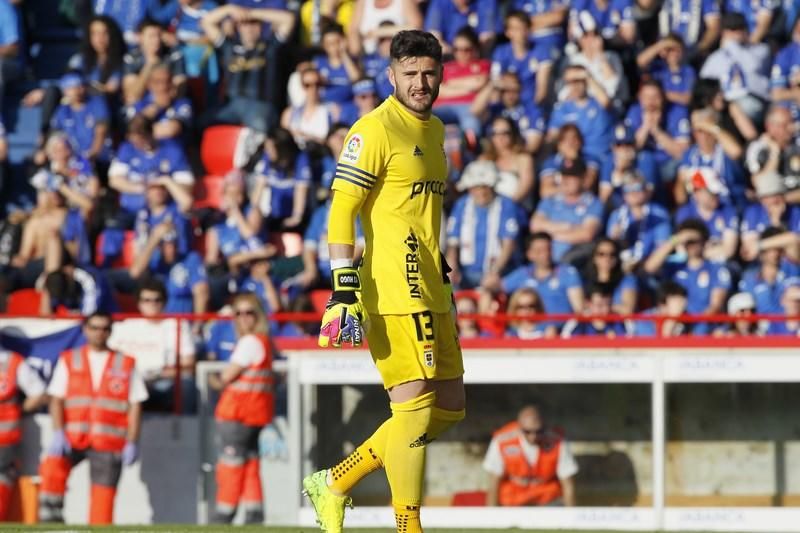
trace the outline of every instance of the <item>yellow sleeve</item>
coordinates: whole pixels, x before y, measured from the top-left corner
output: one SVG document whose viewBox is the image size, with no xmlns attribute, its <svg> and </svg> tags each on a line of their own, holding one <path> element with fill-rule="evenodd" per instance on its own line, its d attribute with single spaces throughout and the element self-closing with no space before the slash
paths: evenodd
<svg viewBox="0 0 800 533">
<path fill-rule="evenodd" d="M 333 196 L 329 212 L 328 229 L 328 244 L 344 244 L 355 245 L 355 226 L 356 218 L 360 209 L 363 199 L 351 195 L 345 192 L 338 191 Z"/>
<path fill-rule="evenodd" d="M 339 158 L 333 182 L 331 188 L 335 191 L 339 191 L 355 197 L 361 200 L 365 199 L 384 172 L 389 152 L 388 141 L 383 125 L 377 120 L 372 117 L 365 117 L 356 122 L 349 132 Z"/>
</svg>

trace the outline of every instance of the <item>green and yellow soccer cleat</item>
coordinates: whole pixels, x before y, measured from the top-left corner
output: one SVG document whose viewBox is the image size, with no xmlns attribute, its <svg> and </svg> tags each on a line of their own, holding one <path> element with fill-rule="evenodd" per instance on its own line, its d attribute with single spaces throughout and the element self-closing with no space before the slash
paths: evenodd
<svg viewBox="0 0 800 533">
<path fill-rule="evenodd" d="M 317 522 L 320 526 L 321 530 L 330 533 L 342 533 L 345 509 L 348 505 L 352 509 L 352 499 L 348 496 L 338 496 L 332 493 L 327 484 L 327 470 L 322 470 L 303 478 L 303 494 L 309 498 L 316 512 Z"/>
</svg>

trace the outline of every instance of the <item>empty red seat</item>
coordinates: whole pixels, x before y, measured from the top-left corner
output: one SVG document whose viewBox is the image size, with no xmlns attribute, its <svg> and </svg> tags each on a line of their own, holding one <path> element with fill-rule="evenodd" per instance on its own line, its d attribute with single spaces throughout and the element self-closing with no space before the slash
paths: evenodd
<svg viewBox="0 0 800 533">
<path fill-rule="evenodd" d="M 201 144 L 201 159 L 207 173 L 212 174 L 223 175 L 234 168 L 233 159 L 238 139 L 243 127 L 232 125 L 218 125 L 207 128 L 204 132 Z"/>
<path fill-rule="evenodd" d="M 40 312 L 41 295 L 35 288 L 17 290 L 9 294 L 7 302 L 7 308 L 6 313 L 14 315 L 38 315 Z"/>
</svg>

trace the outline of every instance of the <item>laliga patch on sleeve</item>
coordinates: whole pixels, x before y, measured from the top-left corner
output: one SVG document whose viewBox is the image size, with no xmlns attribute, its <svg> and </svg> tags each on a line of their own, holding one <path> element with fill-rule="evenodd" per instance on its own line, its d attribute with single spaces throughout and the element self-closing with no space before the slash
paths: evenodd
<svg viewBox="0 0 800 533">
<path fill-rule="evenodd" d="M 357 162 L 363 147 L 364 143 L 362 136 L 356 133 L 351 136 L 344 149 L 341 158 L 351 163 Z"/>
</svg>

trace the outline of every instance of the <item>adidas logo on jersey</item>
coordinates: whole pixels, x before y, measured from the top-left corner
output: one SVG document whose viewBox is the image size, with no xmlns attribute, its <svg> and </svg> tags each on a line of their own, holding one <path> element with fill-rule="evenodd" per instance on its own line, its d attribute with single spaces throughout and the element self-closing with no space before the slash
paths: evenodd
<svg viewBox="0 0 800 533">
<path fill-rule="evenodd" d="M 419 147 L 420 146 L 415 145 L 415 150 L 414 148 L 413 156 L 417 157 L 421 157 L 424 155 L 422 151 Z"/>
</svg>

